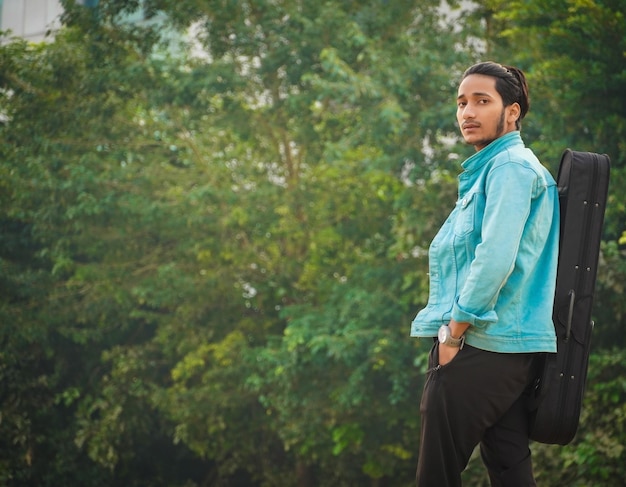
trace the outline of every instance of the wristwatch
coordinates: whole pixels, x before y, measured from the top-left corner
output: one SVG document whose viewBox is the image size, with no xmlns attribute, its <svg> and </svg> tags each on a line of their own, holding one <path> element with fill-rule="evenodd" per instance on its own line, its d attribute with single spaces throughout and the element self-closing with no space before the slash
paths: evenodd
<svg viewBox="0 0 626 487">
<path fill-rule="evenodd" d="M 449 345 L 447 346 L 462 348 L 465 340 L 465 336 L 463 335 L 459 338 L 452 338 L 451 331 L 448 325 L 443 325 L 439 328 L 438 335 L 438 340 L 440 344 Z"/>
</svg>

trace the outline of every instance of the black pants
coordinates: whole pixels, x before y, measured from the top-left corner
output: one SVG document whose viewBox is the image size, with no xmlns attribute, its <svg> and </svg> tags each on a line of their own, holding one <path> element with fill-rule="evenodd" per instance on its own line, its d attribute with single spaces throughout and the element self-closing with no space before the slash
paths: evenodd
<svg viewBox="0 0 626 487">
<path fill-rule="evenodd" d="M 421 436 L 417 475 L 417 487 L 461 487 L 461 473 L 465 468 L 476 445 L 480 444 L 481 456 L 488 470 L 492 487 L 522 487 L 535 486 L 530 455 L 528 432 L 528 415 L 524 393 L 534 377 L 537 354 L 508 354 L 489 352 L 465 345 L 451 362 L 443 366 L 438 366 L 438 344 L 434 345 L 429 358 L 429 370 L 420 405 L 421 419 Z"/>
</svg>

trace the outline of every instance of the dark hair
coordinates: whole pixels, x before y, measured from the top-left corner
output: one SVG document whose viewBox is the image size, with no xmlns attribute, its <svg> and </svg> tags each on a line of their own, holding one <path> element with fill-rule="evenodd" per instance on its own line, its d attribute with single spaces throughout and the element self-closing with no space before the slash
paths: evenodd
<svg viewBox="0 0 626 487">
<path fill-rule="evenodd" d="M 530 107 L 530 102 L 527 83 L 524 73 L 520 69 L 510 66 L 503 65 L 489 61 L 475 64 L 466 70 L 461 78 L 463 79 L 472 74 L 478 74 L 495 77 L 496 79 L 495 89 L 501 97 L 503 101 L 504 106 L 509 106 L 514 103 L 518 103 L 521 110 L 520 115 L 516 121 L 516 127 L 519 131 L 521 127 L 521 121 L 527 113 Z"/>
</svg>

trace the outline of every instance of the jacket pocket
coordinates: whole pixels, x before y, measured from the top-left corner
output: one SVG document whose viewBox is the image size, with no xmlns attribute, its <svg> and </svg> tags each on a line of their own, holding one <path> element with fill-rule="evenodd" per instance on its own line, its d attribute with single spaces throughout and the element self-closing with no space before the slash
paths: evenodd
<svg viewBox="0 0 626 487">
<path fill-rule="evenodd" d="M 454 231 L 455 235 L 461 237 L 472 233 L 475 227 L 476 209 L 476 193 L 472 193 L 464 196 L 457 204 L 457 213 L 454 225 Z"/>
</svg>

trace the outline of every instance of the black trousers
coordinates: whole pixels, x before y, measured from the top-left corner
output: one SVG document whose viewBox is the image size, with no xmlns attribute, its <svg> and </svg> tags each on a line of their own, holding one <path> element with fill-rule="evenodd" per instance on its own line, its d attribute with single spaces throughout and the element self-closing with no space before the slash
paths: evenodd
<svg viewBox="0 0 626 487">
<path fill-rule="evenodd" d="M 480 444 L 481 456 L 486 467 L 493 487 L 527 487 L 536 485 L 533 476 L 528 437 L 529 421 L 525 392 L 535 377 L 538 354 L 509 354 L 489 352 L 465 345 L 450 363 L 442 366 L 438 366 L 438 344 L 434 344 L 429 359 L 429 369 L 420 405 L 421 419 L 421 438 L 416 480 L 418 487 L 461 487 L 461 473 L 465 468 L 476 445 Z"/>
</svg>

